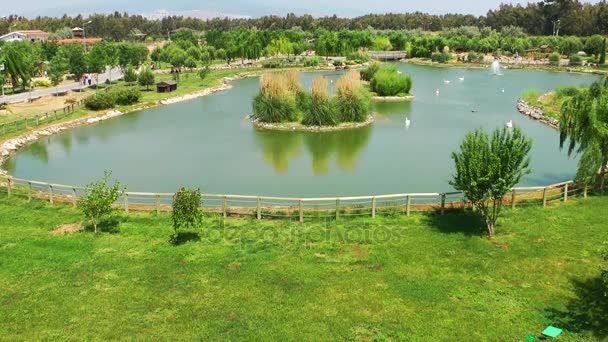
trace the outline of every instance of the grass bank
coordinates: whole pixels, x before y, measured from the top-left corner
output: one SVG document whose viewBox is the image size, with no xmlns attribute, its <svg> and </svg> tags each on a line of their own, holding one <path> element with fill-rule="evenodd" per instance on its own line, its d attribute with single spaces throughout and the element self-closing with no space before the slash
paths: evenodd
<svg viewBox="0 0 608 342">
<path fill-rule="evenodd" d="M 175 247 L 167 242 L 171 232 L 169 215 L 137 214 L 116 217 L 110 231 L 96 236 L 89 232 L 57 237 L 47 233 L 57 225 L 82 221 L 78 212 L 63 206 L 49 207 L 44 203 L 0 198 L 0 332 L 5 340 L 104 340 L 125 339 L 160 340 L 466 340 L 520 341 L 551 324 L 567 329 L 562 341 L 591 341 L 608 335 L 608 303 L 599 288 L 599 252 L 607 238 L 608 198 L 591 198 L 545 209 L 528 207 L 506 212 L 494 241 L 481 236 L 479 223 L 469 215 L 454 213 L 444 216 L 420 215 L 297 224 L 285 221 L 221 220 L 207 217 L 199 239 Z"/>
</svg>

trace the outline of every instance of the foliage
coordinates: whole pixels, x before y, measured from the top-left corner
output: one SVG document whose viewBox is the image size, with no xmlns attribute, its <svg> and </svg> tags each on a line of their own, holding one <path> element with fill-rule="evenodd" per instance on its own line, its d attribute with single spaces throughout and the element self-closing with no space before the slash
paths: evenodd
<svg viewBox="0 0 608 342">
<path fill-rule="evenodd" d="M 112 108 L 117 105 L 130 105 L 139 102 L 141 98 L 141 93 L 138 89 L 132 88 L 121 88 L 119 89 L 113 89 L 110 91 L 99 92 L 86 98 L 84 103 L 86 108 L 93 110 L 103 110 Z"/>
<path fill-rule="evenodd" d="M 550 53 L 549 60 L 552 65 L 558 65 L 559 62 L 561 58 L 560 54 L 556 52 Z"/>
<path fill-rule="evenodd" d="M 519 128 L 515 128 L 512 132 L 505 128 L 494 132 L 490 138 L 481 129 L 468 133 L 460 147 L 460 151 L 452 154 L 455 163 L 456 173 L 450 183 L 455 189 L 464 192 L 465 197 L 483 217 L 487 228 L 488 236 L 494 235 L 496 223 L 500 214 L 504 198 L 511 188 L 517 184 L 525 174 L 529 173 L 530 160 L 528 157 L 532 144 L 531 140 L 525 137 Z"/>
<path fill-rule="evenodd" d="M 58 86 L 63 80 L 65 74 L 68 68 L 68 62 L 66 58 L 62 55 L 56 54 L 50 62 L 49 67 L 49 77 L 53 86 Z"/>
<path fill-rule="evenodd" d="M 85 196 L 78 199 L 78 207 L 89 220 L 93 226 L 95 234 L 97 231 L 97 227 L 99 223 L 113 211 L 112 205 L 117 200 L 120 195 L 119 188 L 120 184 L 117 180 L 112 186 L 108 186 L 109 178 L 112 173 L 106 171 L 102 180 L 98 182 L 94 182 L 88 185 L 85 189 Z"/>
<path fill-rule="evenodd" d="M 310 97 L 310 101 L 305 101 L 306 105 L 303 109 L 303 115 L 302 124 L 310 126 L 335 126 L 338 122 L 337 114 L 335 110 L 336 109 L 334 105 L 327 94 L 327 89 L 328 83 L 326 77 L 318 77 L 313 80 L 312 85 L 312 89 Z"/>
<path fill-rule="evenodd" d="M 278 74 L 272 73 L 263 75 L 260 81 L 261 85 L 260 93 L 254 97 L 253 104 L 254 115 L 260 120 L 264 122 L 280 122 L 293 121 L 296 119 L 298 111 L 295 94 L 289 88 L 289 81 L 285 73 Z"/>
<path fill-rule="evenodd" d="M 338 115 L 341 122 L 362 122 L 366 120 L 371 111 L 371 96 L 368 90 L 364 88 L 361 81 L 360 74 L 355 71 L 351 71 L 336 82 L 336 86 L 337 92 L 335 102 Z"/>
<path fill-rule="evenodd" d="M 110 96 L 113 96 L 116 104 L 121 105 L 129 105 L 134 104 L 140 101 L 141 97 L 141 93 L 138 89 L 131 87 L 133 88 L 125 88 L 118 90 L 113 90 L 110 92 Z"/>
<path fill-rule="evenodd" d="M 85 55 L 85 60 L 86 68 L 89 73 L 103 73 L 106 67 L 109 63 L 107 54 L 105 44 L 95 44 L 92 48 L 89 53 Z"/>
<path fill-rule="evenodd" d="M 397 96 L 409 94 L 412 86 L 412 81 L 410 76 L 406 74 L 399 74 L 396 68 L 392 67 L 382 67 L 374 76 L 370 83 L 371 90 L 379 95 L 377 96 Z"/>
<path fill-rule="evenodd" d="M 361 70 L 361 79 L 365 81 L 371 81 L 374 76 L 380 69 L 380 63 L 375 62 L 366 67 L 365 69 Z"/>
<path fill-rule="evenodd" d="M 188 56 L 184 64 L 185 67 L 189 69 L 195 69 L 197 66 L 197 60 L 194 58 L 190 56 Z"/>
<path fill-rule="evenodd" d="M 128 65 L 125 70 L 123 79 L 124 79 L 125 82 L 130 83 L 136 82 L 138 80 L 138 76 L 133 67 L 134 66 Z"/>
<path fill-rule="evenodd" d="M 34 49 L 34 45 L 27 42 L 12 42 L 3 45 L 2 50 L 5 67 L 5 72 L 11 80 L 14 89 L 21 84 L 22 89 L 28 86 L 34 74 L 39 57 Z"/>
<path fill-rule="evenodd" d="M 582 57 L 577 54 L 574 54 L 570 56 L 570 64 L 573 65 L 581 65 L 583 60 L 582 61 Z"/>
<path fill-rule="evenodd" d="M 452 57 L 451 53 L 447 52 L 435 52 L 431 55 L 431 59 L 433 62 L 442 63 L 447 63 Z"/>
<path fill-rule="evenodd" d="M 198 71 L 198 75 L 201 81 L 204 81 L 207 76 L 208 76 L 211 71 L 211 70 L 208 65 L 206 65 Z"/>
<path fill-rule="evenodd" d="M 604 191 L 605 179 L 605 174 L 608 170 L 608 79 L 593 82 L 589 89 L 584 89 L 577 95 L 567 100 L 562 107 L 562 118 L 560 122 L 560 146 L 564 147 L 568 141 L 568 154 L 570 155 L 576 152 L 581 153 L 576 180 L 589 184 L 599 185 L 601 190 Z"/>
<path fill-rule="evenodd" d="M 391 42 L 387 37 L 385 37 L 379 36 L 381 37 L 377 37 L 374 41 L 374 48 L 379 51 L 388 51 L 393 49 Z"/>
<path fill-rule="evenodd" d="M 307 67 L 314 67 L 318 66 L 323 63 L 323 61 L 321 57 L 315 56 L 314 56 L 304 59 L 304 66 Z"/>
<path fill-rule="evenodd" d="M 179 191 L 174 194 L 173 198 L 171 219 L 174 232 L 172 239 L 175 241 L 181 228 L 195 228 L 200 226 L 203 222 L 203 216 L 200 208 L 202 200 L 200 189 L 190 189 L 182 187 Z"/>
<path fill-rule="evenodd" d="M 273 60 L 267 60 L 262 63 L 262 68 L 266 68 L 270 69 L 279 68 L 281 65 L 281 61 L 276 59 L 271 59 Z"/>
<path fill-rule="evenodd" d="M 600 53 L 599 64 L 602 65 L 606 63 L 606 48 L 607 50 L 606 41 L 607 41 L 605 37 L 603 40 L 602 47 Z"/>
<path fill-rule="evenodd" d="M 153 71 L 148 67 L 144 67 L 146 68 L 143 68 L 138 76 L 137 80 L 140 86 L 145 86 L 148 91 L 151 85 L 152 87 L 155 83 L 155 77 Z"/>
<path fill-rule="evenodd" d="M 347 57 L 347 61 L 348 60 L 356 61 L 358 65 L 359 64 L 364 63 L 369 61 L 370 59 L 367 53 L 361 51 L 357 51 L 357 52 L 351 54 Z"/>
</svg>

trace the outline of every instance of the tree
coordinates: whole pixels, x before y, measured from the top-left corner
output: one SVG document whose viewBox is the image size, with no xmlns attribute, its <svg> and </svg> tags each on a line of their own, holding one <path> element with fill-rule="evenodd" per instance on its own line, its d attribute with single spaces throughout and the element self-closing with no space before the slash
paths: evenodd
<svg viewBox="0 0 608 342">
<path fill-rule="evenodd" d="M 600 54 L 599 64 L 602 65 L 606 63 L 606 47 L 607 49 L 606 42 L 606 38 L 604 38 L 602 45 L 602 46 Z"/>
<path fill-rule="evenodd" d="M 192 70 L 193 68 L 194 70 L 197 66 L 197 60 L 192 57 L 187 57 L 184 64 L 185 67 Z"/>
<path fill-rule="evenodd" d="M 145 86 L 148 91 L 149 87 L 155 84 L 155 78 L 154 74 L 150 68 L 146 67 L 139 74 L 138 78 L 138 82 L 141 86 Z"/>
<path fill-rule="evenodd" d="M 209 65 L 205 65 L 198 73 L 198 75 L 202 82 L 203 81 L 204 81 L 206 77 L 207 77 L 211 70 L 210 71 Z"/>
<path fill-rule="evenodd" d="M 138 76 L 133 67 L 134 66 L 128 65 L 127 66 L 124 73 L 124 81 L 127 83 L 132 83 L 138 81 Z"/>
<path fill-rule="evenodd" d="M 598 185 L 603 193 L 605 185 L 605 175 L 608 170 L 608 80 L 594 82 L 589 89 L 582 90 L 579 94 L 568 100 L 562 106 L 562 117 L 560 123 L 560 147 L 564 147 L 569 140 L 568 154 L 581 153 L 576 179 L 581 183 Z"/>
<path fill-rule="evenodd" d="M 65 55 L 68 61 L 69 68 L 70 72 L 74 75 L 74 79 L 79 80 L 82 78 L 86 71 L 86 65 L 85 60 L 84 49 L 81 44 L 66 44 L 61 47 L 59 52 Z"/>
<path fill-rule="evenodd" d="M 4 56 L 5 72 L 11 80 L 14 91 L 18 85 L 21 85 L 24 90 L 27 84 L 29 85 L 36 68 L 36 65 L 39 59 L 33 46 L 30 42 L 12 42 L 3 45 L 2 50 Z"/>
<path fill-rule="evenodd" d="M 106 46 L 102 44 L 98 44 L 93 46 L 93 47 L 90 51 L 86 56 L 85 60 L 86 64 L 86 68 L 88 72 L 97 74 L 104 72 L 108 63 L 108 59 L 105 47 Z M 97 76 L 97 83 L 99 83 L 98 75 Z"/>
<path fill-rule="evenodd" d="M 490 237 L 495 233 L 495 226 L 501 211 L 504 197 L 514 185 L 518 183 L 524 175 L 530 172 L 529 166 L 530 162 L 528 155 L 532 145 L 531 140 L 525 137 L 520 129 L 516 128 L 511 131 L 505 128 L 493 132 L 491 138 L 481 130 L 476 130 L 467 134 L 460 148 L 460 152 L 455 152 L 451 155 L 455 162 L 456 173 L 450 183 L 455 189 L 463 192 L 465 197 L 482 216 L 486 224 L 487 232 Z"/>
<path fill-rule="evenodd" d="M 170 62 L 172 66 L 176 68 L 180 68 L 184 65 L 187 58 L 187 55 L 185 51 L 179 48 L 176 48 L 172 50 L 169 59 L 170 57 Z"/>
<path fill-rule="evenodd" d="M 182 187 L 179 191 L 174 194 L 172 208 L 172 220 L 174 231 L 172 238 L 175 242 L 179 234 L 179 230 L 183 228 L 191 228 L 200 226 L 203 220 L 203 216 L 200 209 L 201 201 L 201 194 L 200 189 L 189 189 Z"/>
<path fill-rule="evenodd" d="M 111 186 L 107 186 L 111 172 L 106 171 L 102 180 L 98 182 L 90 183 L 85 189 L 85 196 L 80 198 L 78 201 L 78 206 L 94 227 L 94 232 L 97 233 L 97 227 L 100 222 L 113 211 L 112 205 L 118 198 L 121 193 L 119 190 L 120 185 L 118 181 Z"/>
<path fill-rule="evenodd" d="M 49 77 L 53 86 L 57 87 L 61 82 L 68 68 L 68 61 L 66 57 L 62 54 L 57 53 L 50 62 L 49 69 Z M 57 88 L 57 95 L 59 92 Z"/>
</svg>

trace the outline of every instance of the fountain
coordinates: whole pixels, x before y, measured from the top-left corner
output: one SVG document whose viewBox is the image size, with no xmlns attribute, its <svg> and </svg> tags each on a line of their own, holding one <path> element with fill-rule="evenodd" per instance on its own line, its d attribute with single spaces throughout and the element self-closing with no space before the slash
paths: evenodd
<svg viewBox="0 0 608 342">
<path fill-rule="evenodd" d="M 499 61 L 495 60 L 491 65 L 492 74 L 495 75 L 501 75 L 500 69 L 500 65 Z"/>
</svg>

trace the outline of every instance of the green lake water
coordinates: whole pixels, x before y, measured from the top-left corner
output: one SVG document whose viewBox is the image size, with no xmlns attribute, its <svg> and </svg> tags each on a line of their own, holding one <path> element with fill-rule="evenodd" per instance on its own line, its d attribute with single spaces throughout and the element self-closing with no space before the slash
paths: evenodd
<svg viewBox="0 0 608 342">
<path fill-rule="evenodd" d="M 235 81 L 233 89 L 198 99 L 130 114 L 93 125 L 78 128 L 46 138 L 25 147 L 3 165 L 15 177 L 69 185 L 84 185 L 101 177 L 104 170 L 110 170 L 131 191 L 172 192 L 181 186 L 200 186 L 204 192 L 215 193 L 301 197 L 366 195 L 414 192 L 438 192 L 451 190 L 448 181 L 453 172 L 451 153 L 457 149 L 466 132 L 479 127 L 489 130 L 504 126 L 509 119 L 533 139 L 532 173 L 523 180 L 522 185 L 542 185 L 571 179 L 575 173 L 577 160 L 568 158 L 565 151 L 559 151 L 559 132 L 518 113 L 515 108 L 516 99 L 527 89 L 550 90 L 557 86 L 591 84 L 596 76 L 549 72 L 504 70 L 503 76 L 491 76 L 489 70 L 476 70 L 398 65 L 401 70 L 411 74 L 414 81 L 413 93 L 416 97 L 412 103 L 376 103 L 374 111 L 378 113 L 374 125 L 363 129 L 330 133 L 316 133 L 257 131 L 245 117 L 251 112 L 251 100 L 259 89 L 258 78 Z M 308 87 L 313 77 L 324 75 L 334 81 L 340 77 L 340 72 L 302 73 L 302 82 Z M 405 127 L 405 118 L 411 119 L 411 127 Z"/>
</svg>

